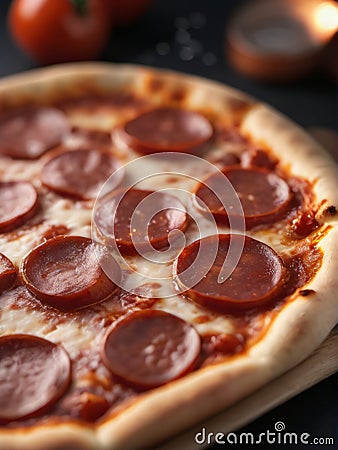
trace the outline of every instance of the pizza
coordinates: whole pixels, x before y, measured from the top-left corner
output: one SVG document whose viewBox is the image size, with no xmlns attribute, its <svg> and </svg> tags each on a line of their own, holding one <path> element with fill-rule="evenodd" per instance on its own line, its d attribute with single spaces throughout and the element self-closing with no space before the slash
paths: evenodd
<svg viewBox="0 0 338 450">
<path fill-rule="evenodd" d="M 323 341 L 337 322 L 338 206 L 337 172 L 332 158 L 300 128 L 268 106 L 226 86 L 200 78 L 135 66 L 88 63 L 54 67 L 3 79 L 0 84 L 0 445 L 3 449 L 133 449 L 151 447 L 237 402 L 302 361 Z"/>
</svg>

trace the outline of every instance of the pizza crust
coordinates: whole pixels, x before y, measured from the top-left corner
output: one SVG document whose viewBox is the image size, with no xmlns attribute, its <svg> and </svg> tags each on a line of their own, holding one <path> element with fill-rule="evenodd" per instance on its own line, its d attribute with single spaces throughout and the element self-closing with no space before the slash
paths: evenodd
<svg viewBox="0 0 338 450">
<path fill-rule="evenodd" d="M 8 450 L 35 449 L 135 449 L 151 446 L 233 404 L 305 359 L 325 338 L 338 320 L 338 303 L 336 293 L 338 289 L 338 230 L 337 215 L 324 214 L 328 205 L 338 207 L 337 172 L 333 162 L 326 152 L 301 129 L 265 105 L 257 104 L 249 97 L 216 83 L 190 76 L 130 66 L 116 66 L 109 64 L 76 64 L 78 65 L 59 66 L 13 77 L 2 81 L 0 87 L 1 107 L 13 106 L 25 99 L 33 98 L 46 103 L 63 94 L 80 95 L 88 86 L 97 85 L 101 91 L 128 88 L 139 90 L 141 97 L 149 84 L 158 79 L 163 82 L 168 96 L 178 86 L 189 86 L 189 90 L 196 90 L 196 96 L 191 96 L 195 109 L 207 102 L 227 115 L 234 113 L 237 120 L 243 119 L 241 127 L 244 133 L 250 134 L 255 141 L 271 146 L 292 174 L 304 177 L 314 183 L 314 191 L 319 201 L 326 200 L 317 215 L 320 222 L 331 227 L 319 244 L 324 253 L 322 267 L 306 288 L 316 291 L 311 296 L 305 297 L 295 294 L 293 300 L 287 304 L 273 322 L 265 336 L 246 353 L 233 357 L 230 361 L 201 369 L 181 379 L 142 395 L 128 407 L 103 420 L 95 427 L 86 427 L 75 423 L 47 424 L 25 429 L 0 430 L 0 445 Z M 159 103 L 164 99 L 158 94 Z"/>
<path fill-rule="evenodd" d="M 292 175 L 302 177 L 309 181 L 313 186 L 313 190 L 319 201 L 325 200 L 318 211 L 316 219 L 321 223 L 334 222 L 338 222 L 338 213 L 326 216 L 325 211 L 328 206 L 338 206 L 338 169 L 336 164 L 332 157 L 306 132 L 284 116 L 266 105 L 261 104 L 252 108 L 245 117 L 241 125 L 241 129 L 244 134 L 252 137 L 256 142 L 274 149 L 274 153 L 282 160 L 284 166 L 289 167 Z"/>
</svg>

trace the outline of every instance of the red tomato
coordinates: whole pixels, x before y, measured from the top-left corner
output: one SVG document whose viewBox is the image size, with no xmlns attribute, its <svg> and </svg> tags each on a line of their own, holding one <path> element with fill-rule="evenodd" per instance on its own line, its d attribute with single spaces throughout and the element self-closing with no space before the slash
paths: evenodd
<svg viewBox="0 0 338 450">
<path fill-rule="evenodd" d="M 106 7 L 109 12 L 113 25 L 125 25 L 130 24 L 134 22 L 143 15 L 153 0 L 102 0 Z"/>
<path fill-rule="evenodd" d="M 8 20 L 11 33 L 20 47 L 38 61 L 44 63 L 52 63 L 83 60 L 95 58 L 99 55 L 108 39 L 110 31 L 110 22 L 102 0 L 14 0 L 10 8 Z"/>
</svg>

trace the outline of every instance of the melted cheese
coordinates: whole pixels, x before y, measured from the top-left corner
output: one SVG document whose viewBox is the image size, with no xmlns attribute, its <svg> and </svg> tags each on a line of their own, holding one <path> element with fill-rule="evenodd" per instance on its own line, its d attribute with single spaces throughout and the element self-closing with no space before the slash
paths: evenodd
<svg viewBox="0 0 338 450">
<path fill-rule="evenodd" d="M 31 219 L 31 223 L 36 224 L 33 228 L 29 229 L 11 241 L 4 235 L 0 236 L 0 250 L 18 266 L 29 251 L 42 242 L 49 227 L 61 225 L 66 226 L 72 235 L 91 236 L 91 227 L 92 209 L 86 205 L 55 194 L 42 187 L 39 181 L 39 174 L 43 161 L 26 162 L 0 158 L 0 179 L 5 181 L 14 180 L 29 180 L 38 188 L 43 212 Z M 206 177 L 213 169 L 191 159 L 187 165 L 177 163 L 174 157 L 153 162 L 148 158 L 143 158 L 127 167 L 125 183 L 138 188 L 154 190 L 163 189 L 176 196 L 181 200 L 190 216 L 198 223 L 200 230 L 195 226 L 190 227 L 185 236 L 186 245 L 201 237 L 217 233 L 216 226 L 195 209 L 191 194 L 198 182 Z M 147 261 L 139 257 L 127 259 L 136 272 L 129 274 L 127 281 L 134 285 L 142 285 L 150 280 L 154 282 L 158 281 L 161 286 L 152 292 L 153 296 L 162 297 L 153 307 L 172 313 L 193 324 L 201 335 L 216 333 L 235 333 L 234 326 L 229 317 L 208 312 L 210 319 L 204 322 L 198 319 L 206 314 L 206 310 L 180 296 L 176 295 L 171 278 L 172 274 L 172 264 Z M 76 358 L 83 350 L 91 347 L 101 329 L 100 321 L 82 321 L 70 320 L 64 323 L 53 325 L 48 320 L 43 309 L 13 309 L 5 306 L 1 311 L 0 334 L 17 333 L 28 333 L 43 337 L 57 343 L 62 343 L 72 358 Z M 117 111 L 104 110 L 95 115 L 78 109 L 70 113 L 71 124 L 82 127 L 110 131 L 113 125 L 122 120 Z M 262 231 L 254 234 L 256 238 L 265 242 L 279 251 L 283 250 L 278 235 Z M 121 308 L 114 299 L 97 307 L 97 317 L 109 316 Z M 116 148 L 115 153 L 124 155 L 124 159 L 130 160 L 136 156 L 131 150 L 126 154 L 126 149 Z M 228 148 L 212 148 L 213 155 L 218 155 Z M 219 226 L 217 231 L 227 233 L 230 229 Z M 238 144 L 228 146 L 231 151 L 237 150 Z M 165 283 L 163 279 L 170 280 Z M 81 380 L 76 381 L 81 384 Z"/>
</svg>

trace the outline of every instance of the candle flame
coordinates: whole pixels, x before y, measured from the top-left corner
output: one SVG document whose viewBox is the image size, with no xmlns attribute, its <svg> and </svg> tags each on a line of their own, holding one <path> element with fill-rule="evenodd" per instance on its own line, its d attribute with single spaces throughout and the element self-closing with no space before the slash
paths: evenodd
<svg viewBox="0 0 338 450">
<path fill-rule="evenodd" d="M 338 27 L 338 9 L 336 5 L 328 1 L 326 1 L 316 6 L 315 11 L 314 18 L 316 27 L 321 31 L 328 34 L 333 34 L 337 31 Z"/>
</svg>

